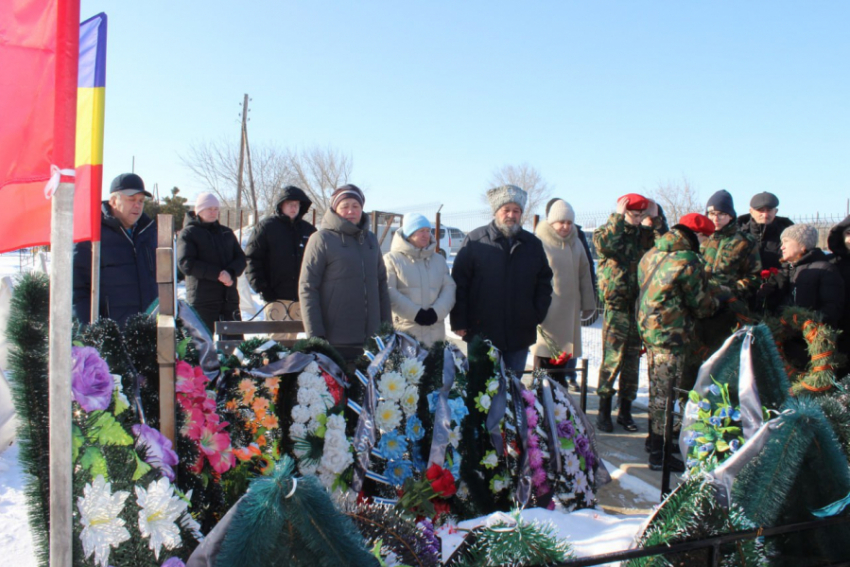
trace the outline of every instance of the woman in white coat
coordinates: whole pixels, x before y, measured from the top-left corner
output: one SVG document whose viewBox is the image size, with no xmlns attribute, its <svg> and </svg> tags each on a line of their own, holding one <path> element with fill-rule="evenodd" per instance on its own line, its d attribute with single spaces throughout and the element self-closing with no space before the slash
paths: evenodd
<svg viewBox="0 0 850 567">
<path fill-rule="evenodd" d="M 391 249 L 384 257 L 394 326 L 397 330 L 411 335 L 426 347 L 445 339 L 445 320 L 454 305 L 456 285 L 450 275 L 445 258 L 435 253 L 436 243 L 432 235 L 430 222 L 422 214 L 412 213 L 404 216 L 402 227 L 394 234 Z"/>
<path fill-rule="evenodd" d="M 553 287 L 552 302 L 546 317 L 540 326 L 546 336 L 542 335 L 539 328 L 536 344 L 531 349 L 532 354 L 537 357 L 536 366 L 544 368 L 558 368 L 549 361 L 563 352 L 573 357 L 562 368 L 573 369 L 582 353 L 581 336 L 581 316 L 596 308 L 595 298 L 588 257 L 574 225 L 575 214 L 570 204 L 561 199 L 553 199 L 546 206 L 546 221 L 538 224 L 534 234 L 542 241 L 553 275 Z M 560 381 L 567 377 L 572 387 L 576 388 L 575 371 L 553 377 Z M 553 344 L 560 352 L 552 352 L 547 343 Z"/>
</svg>

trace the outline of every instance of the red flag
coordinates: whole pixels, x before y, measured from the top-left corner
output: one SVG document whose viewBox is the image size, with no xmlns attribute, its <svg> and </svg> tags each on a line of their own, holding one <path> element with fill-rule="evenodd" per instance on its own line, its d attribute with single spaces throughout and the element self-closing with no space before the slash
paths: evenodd
<svg viewBox="0 0 850 567">
<path fill-rule="evenodd" d="M 0 5 L 0 128 L 0 252 L 31 246 L 48 244 L 50 240 L 50 201 L 44 197 L 44 187 L 51 175 L 51 165 L 64 169 L 73 169 L 77 104 L 77 77 L 79 50 L 79 0 L 1 0 Z M 75 241 L 80 239 L 75 230 Z"/>
</svg>

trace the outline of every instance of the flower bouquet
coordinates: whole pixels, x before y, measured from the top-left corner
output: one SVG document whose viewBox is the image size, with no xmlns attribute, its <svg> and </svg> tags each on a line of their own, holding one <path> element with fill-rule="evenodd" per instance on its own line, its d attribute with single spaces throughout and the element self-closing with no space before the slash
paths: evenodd
<svg viewBox="0 0 850 567">
<path fill-rule="evenodd" d="M 572 357 L 572 353 L 566 353 L 557 346 L 553 338 L 545 331 L 541 325 L 537 325 L 537 330 L 544 342 L 549 352 L 549 364 L 555 367 L 563 367 Z"/>
</svg>

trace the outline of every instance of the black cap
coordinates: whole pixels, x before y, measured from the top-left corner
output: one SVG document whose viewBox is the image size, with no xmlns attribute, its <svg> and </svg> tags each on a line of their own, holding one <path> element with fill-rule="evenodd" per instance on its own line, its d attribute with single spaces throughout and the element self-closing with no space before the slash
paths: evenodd
<svg viewBox="0 0 850 567">
<path fill-rule="evenodd" d="M 758 210 L 758 209 L 767 208 L 773 209 L 778 207 L 779 203 L 778 199 L 774 194 L 767 192 L 763 192 L 758 194 L 757 194 L 751 199 L 750 208 Z"/>
<path fill-rule="evenodd" d="M 707 203 L 707 210 L 712 208 L 716 211 L 722 212 L 727 214 L 734 218 L 736 217 L 736 212 L 735 212 L 733 199 L 731 195 L 728 191 L 722 189 L 714 193 L 709 199 Z"/>
<path fill-rule="evenodd" d="M 113 180 L 111 185 L 110 194 L 120 192 L 126 195 L 134 195 L 138 193 L 143 193 L 145 196 L 153 198 L 152 194 L 146 191 L 142 178 L 136 174 L 132 173 L 125 173 L 118 176 Z"/>
</svg>

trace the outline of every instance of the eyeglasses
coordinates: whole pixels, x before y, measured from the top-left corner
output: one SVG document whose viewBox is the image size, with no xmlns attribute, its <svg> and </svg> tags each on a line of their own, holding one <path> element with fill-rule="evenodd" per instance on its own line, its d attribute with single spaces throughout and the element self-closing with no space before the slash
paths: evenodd
<svg viewBox="0 0 850 567">
<path fill-rule="evenodd" d="M 724 217 L 728 217 L 732 216 L 725 212 L 719 211 L 709 211 L 706 216 L 717 218 Z"/>
</svg>

